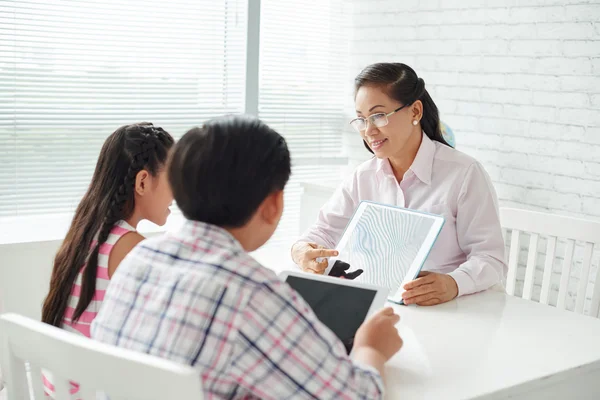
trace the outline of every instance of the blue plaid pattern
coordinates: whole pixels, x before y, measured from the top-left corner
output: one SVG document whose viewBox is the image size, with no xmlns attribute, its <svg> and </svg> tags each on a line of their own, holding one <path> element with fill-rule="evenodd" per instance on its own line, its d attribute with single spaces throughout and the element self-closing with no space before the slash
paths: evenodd
<svg viewBox="0 0 600 400">
<path fill-rule="evenodd" d="M 113 276 L 100 311 L 92 325 L 92 337 L 106 343 L 139 351 L 197 367 L 201 376 L 207 398 L 318 399 L 370 399 L 383 397 L 383 383 L 379 374 L 370 368 L 354 364 L 347 356 L 343 345 L 331 331 L 319 322 L 312 311 L 299 295 L 273 273 L 256 262 L 227 231 L 214 226 L 188 220 L 178 232 L 145 240 L 126 257 Z"/>
</svg>

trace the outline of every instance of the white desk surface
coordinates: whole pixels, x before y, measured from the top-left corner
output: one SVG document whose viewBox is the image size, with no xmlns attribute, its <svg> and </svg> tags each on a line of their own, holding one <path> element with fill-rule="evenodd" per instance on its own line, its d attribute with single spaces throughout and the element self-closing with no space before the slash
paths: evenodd
<svg viewBox="0 0 600 400">
<path fill-rule="evenodd" d="M 407 400 L 422 399 L 482 399 L 533 398 L 600 399 L 600 320 L 514 297 L 499 291 L 489 291 L 459 298 L 445 304 L 432 307 L 405 306 L 393 305 L 401 320 L 397 326 L 405 345 L 386 365 L 387 398 Z M 254 256 L 264 265 L 276 271 L 293 268 L 288 248 L 277 251 L 256 252 Z M 533 395 L 542 387 L 551 388 L 553 394 Z M 590 376 L 597 376 L 594 388 L 589 387 Z M 560 388 L 560 382 L 568 382 Z"/>
<path fill-rule="evenodd" d="M 389 399 L 435 399 L 510 398 L 534 398 L 525 394 L 542 386 L 549 386 L 577 375 L 592 374 L 600 379 L 600 320 L 513 297 L 501 292 L 487 291 L 433 307 L 393 306 L 401 318 L 398 329 L 404 341 L 404 348 L 387 363 L 386 384 Z M 579 392 L 571 392 L 571 399 L 594 398 L 588 385 L 578 385 Z M 600 388 L 596 382 L 595 391 Z"/>
</svg>

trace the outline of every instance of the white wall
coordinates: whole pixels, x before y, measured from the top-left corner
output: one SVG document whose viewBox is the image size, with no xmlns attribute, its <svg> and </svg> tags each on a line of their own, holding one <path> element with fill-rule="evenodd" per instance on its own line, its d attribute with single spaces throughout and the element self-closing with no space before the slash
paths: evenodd
<svg viewBox="0 0 600 400">
<path fill-rule="evenodd" d="M 506 0 L 373 1 L 369 0 L 354 0 L 354 36 L 351 49 L 353 73 L 370 63 L 380 61 L 401 61 L 413 66 L 422 77 L 441 111 L 442 117 L 455 131 L 459 148 L 482 161 L 495 183 L 502 204 L 546 210 L 571 215 L 600 218 L 600 1 Z M 351 153 L 355 159 L 367 156 L 357 140 Z"/>
<path fill-rule="evenodd" d="M 502 205 L 519 207 L 600 220 L 600 1 L 572 0 L 389 0 L 385 1 L 349 0 L 353 15 L 354 33 L 351 45 L 351 76 L 370 63 L 385 61 L 403 62 L 413 67 L 422 78 L 440 110 L 442 118 L 455 132 L 458 148 L 481 161 L 493 180 Z M 357 136 L 348 136 L 346 141 L 354 165 L 368 156 Z"/>
</svg>

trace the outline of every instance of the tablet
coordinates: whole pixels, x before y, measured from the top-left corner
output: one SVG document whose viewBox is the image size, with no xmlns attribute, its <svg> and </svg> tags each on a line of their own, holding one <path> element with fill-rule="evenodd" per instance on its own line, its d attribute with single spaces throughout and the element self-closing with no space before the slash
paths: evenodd
<svg viewBox="0 0 600 400">
<path fill-rule="evenodd" d="M 444 224 L 444 217 L 432 214 L 368 201 L 362 201 L 349 222 L 336 248 L 339 252 L 338 256 L 330 259 L 326 274 L 328 274 L 335 261 L 339 259 L 350 264 L 350 270 L 363 269 L 363 273 L 354 280 L 356 282 L 389 288 L 390 296 L 387 300 L 402 304 L 403 285 L 417 277 L 435 242 Z"/>
<path fill-rule="evenodd" d="M 281 279 L 290 285 L 310 306 L 319 320 L 325 325 L 344 343 L 347 353 L 351 353 L 355 334 L 362 323 L 371 315 L 384 307 L 388 293 L 388 289 L 348 280 L 297 271 L 285 271 L 280 274 Z"/>
</svg>

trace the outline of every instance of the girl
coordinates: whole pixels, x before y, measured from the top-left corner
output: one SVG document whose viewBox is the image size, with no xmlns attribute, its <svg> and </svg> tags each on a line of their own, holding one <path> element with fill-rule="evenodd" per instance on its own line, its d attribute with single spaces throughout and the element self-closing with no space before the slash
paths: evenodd
<svg viewBox="0 0 600 400">
<path fill-rule="evenodd" d="M 140 123 L 120 127 L 104 142 L 89 188 L 78 206 L 69 230 L 55 258 L 50 285 L 50 289 L 43 306 L 42 322 L 90 337 L 90 325 L 98 312 L 111 277 L 122 260 L 143 238 L 135 229 L 142 219 L 146 219 L 158 225 L 164 225 L 170 212 L 169 208 L 173 199 L 164 168 L 169 150 L 175 142 L 169 133 L 149 123 Z M 44 382 L 48 392 L 53 393 L 53 388 L 46 375 Z M 77 392 L 77 385 L 72 383 L 71 393 Z"/>
<path fill-rule="evenodd" d="M 355 79 L 355 105 L 357 116 L 350 122 L 363 141 L 365 148 L 375 156 L 357 168 L 321 210 L 317 222 L 292 249 L 292 258 L 307 272 L 322 273 L 327 266 L 327 260 L 320 261 L 318 257 L 329 257 L 337 255 L 332 248 L 336 245 L 355 209 L 362 200 L 370 200 L 443 215 L 445 219 L 445 225 L 425 264 L 423 276 L 405 285 L 404 299 L 407 304 L 433 305 L 449 301 L 456 297 L 487 289 L 503 280 L 507 269 L 504 260 L 504 243 L 500 224 L 497 197 L 489 177 L 479 162 L 449 146 L 441 133 L 438 109 L 425 87 L 425 83 L 408 65 L 397 63 L 381 63 L 367 66 Z"/>
</svg>

